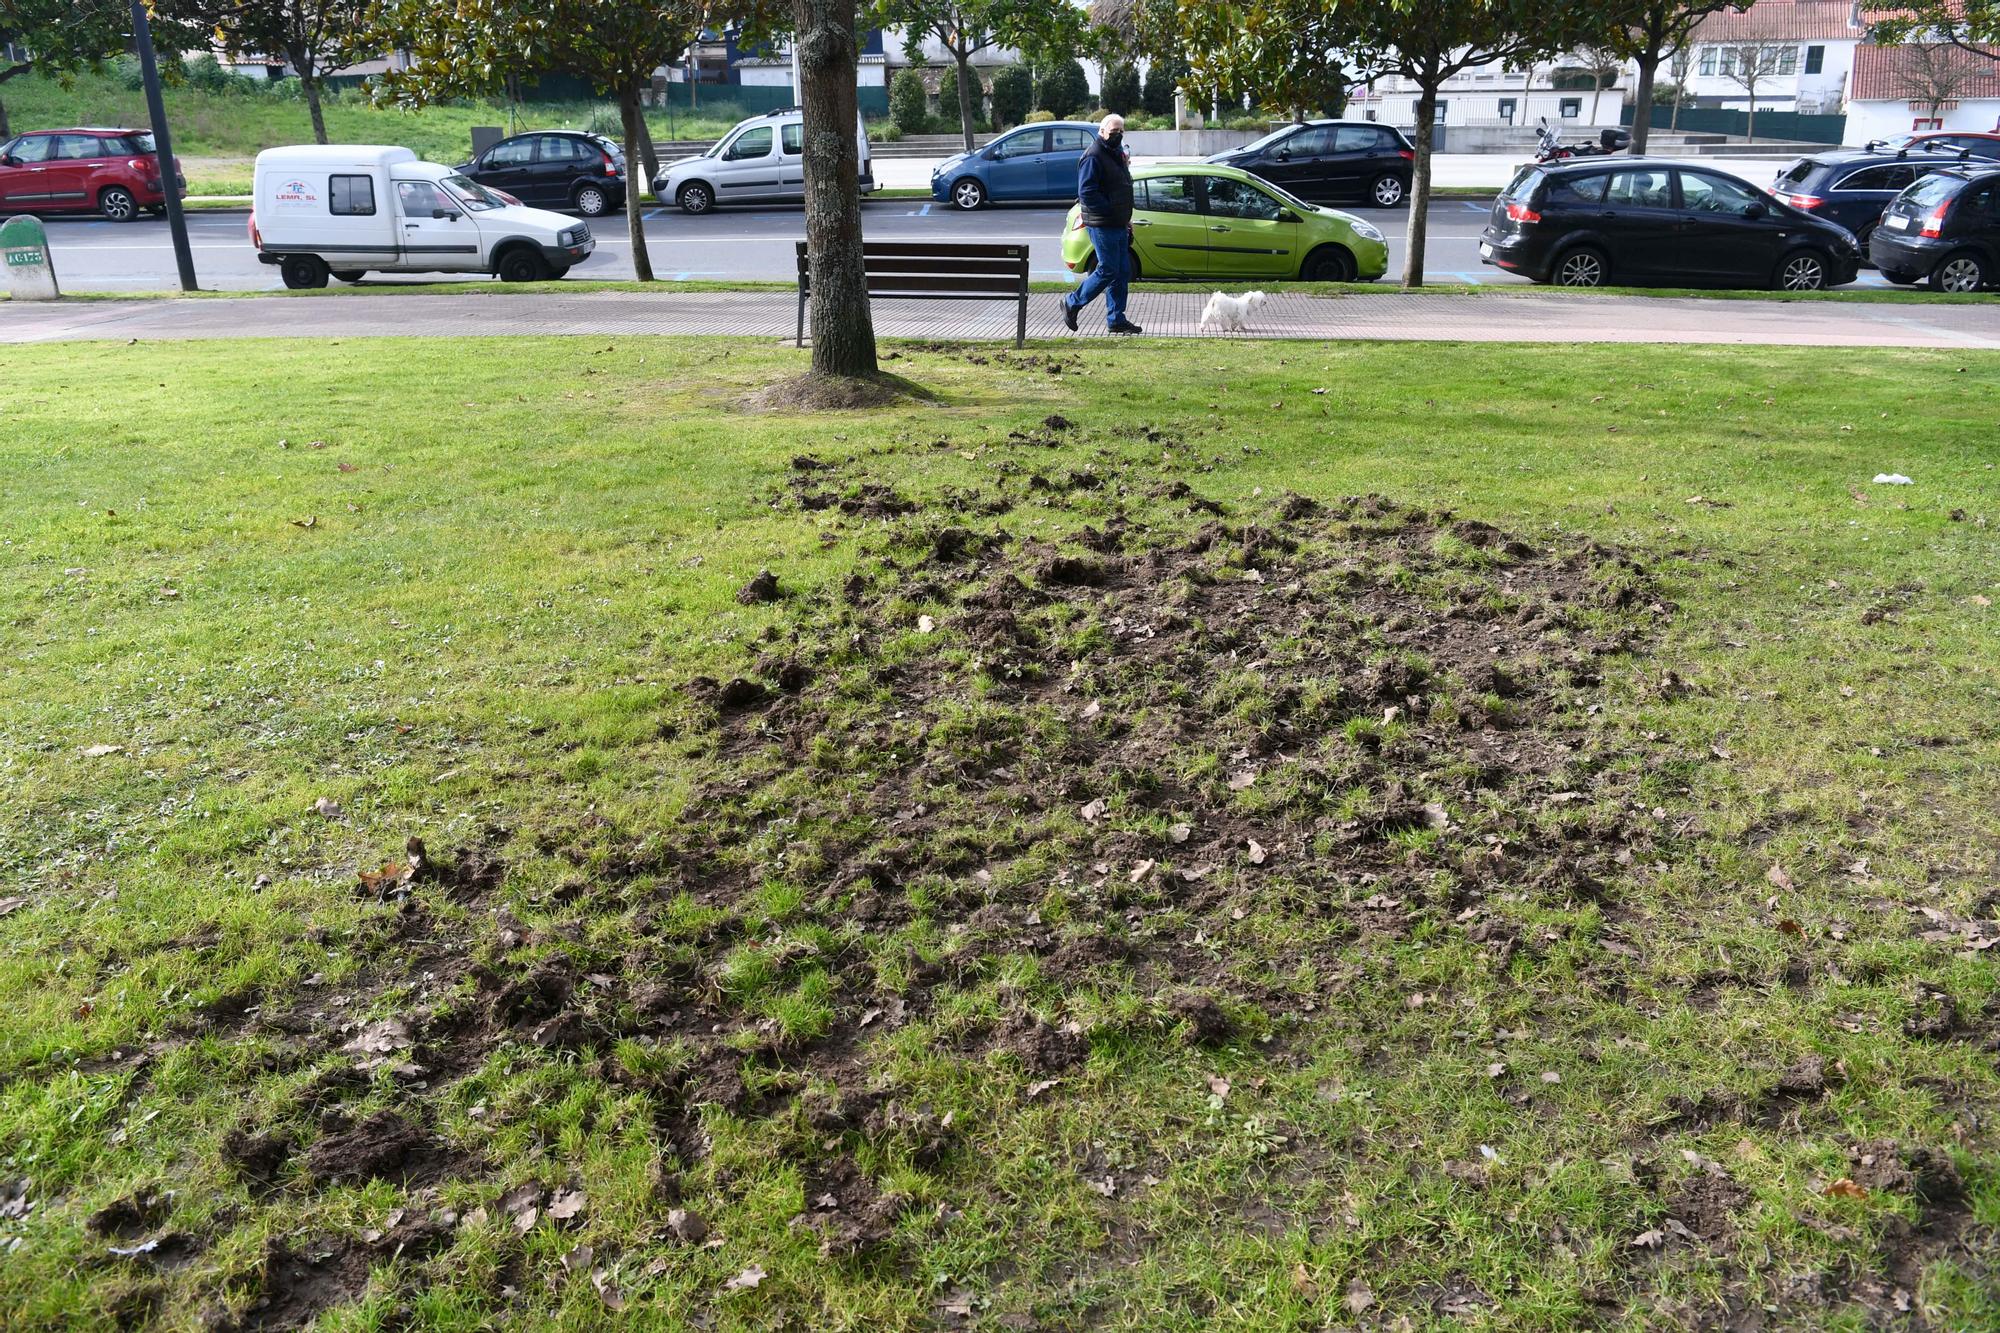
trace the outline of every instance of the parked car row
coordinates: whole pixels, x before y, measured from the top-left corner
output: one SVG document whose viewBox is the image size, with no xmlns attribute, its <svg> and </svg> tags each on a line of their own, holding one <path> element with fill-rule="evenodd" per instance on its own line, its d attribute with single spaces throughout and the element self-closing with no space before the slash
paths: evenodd
<svg viewBox="0 0 2000 1333">
<path fill-rule="evenodd" d="M 97 213 L 114 222 L 131 222 L 142 210 L 157 215 L 165 213 L 166 190 L 153 137 L 148 131 L 125 128 L 70 128 L 30 131 L 0 145 L 0 213 Z M 176 162 L 174 175 L 179 197 L 186 197 L 185 178 Z"/>
<path fill-rule="evenodd" d="M 1814 160 L 1781 176 L 1782 192 L 1766 192 L 1716 169 L 1648 159 L 1595 160 L 1524 167 L 1496 201 L 1481 240 L 1481 262 L 1546 283 L 1587 288 L 1609 284 L 1762 287 L 1799 292 L 1851 283 L 1869 257 L 1890 281 L 1909 282 L 1925 277 L 1944 291 L 1976 291 L 2000 271 L 2000 215 L 1994 203 L 2000 167 L 1945 161 L 1906 162 L 1877 177 L 1873 165 Z M 1867 224 L 1872 241 L 1867 250 L 1835 213 Z M 1905 180 L 1901 193 L 1889 193 L 1886 181 Z M 1881 221 L 1878 227 L 1864 218 L 1869 207 Z"/>
</svg>

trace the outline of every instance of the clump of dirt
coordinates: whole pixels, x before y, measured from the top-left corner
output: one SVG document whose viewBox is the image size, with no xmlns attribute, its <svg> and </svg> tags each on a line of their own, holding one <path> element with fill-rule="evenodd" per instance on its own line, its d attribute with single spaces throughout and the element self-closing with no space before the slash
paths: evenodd
<svg viewBox="0 0 2000 1333">
<path fill-rule="evenodd" d="M 769 569 L 763 569 L 736 591 L 735 600 L 741 605 L 751 605 L 774 602 L 780 598 L 778 579 Z"/>
<path fill-rule="evenodd" d="M 359 1182 L 374 1178 L 407 1179 L 433 1155 L 435 1145 L 429 1135 L 395 1112 L 385 1110 L 374 1113 L 353 1126 L 333 1129 L 311 1145 L 306 1162 L 311 1176 L 320 1183 Z"/>
<path fill-rule="evenodd" d="M 292 1152 L 294 1146 L 290 1140 L 270 1130 L 253 1131 L 242 1125 L 227 1133 L 222 1143 L 224 1161 L 248 1179 L 267 1184 L 273 1182 Z"/>
<path fill-rule="evenodd" d="M 871 376 L 838 376 L 809 373 L 772 384 L 745 396 L 740 406 L 752 412 L 839 412 L 877 409 L 909 401 L 931 401 L 936 395 L 903 377 L 882 373 Z"/>
<path fill-rule="evenodd" d="M 1079 1028 L 1072 1025 L 1056 1026 L 1031 1017 L 1021 1019 L 996 1047 L 1016 1055 L 1024 1069 L 1036 1075 L 1055 1074 L 1084 1064 L 1090 1045 Z"/>
<path fill-rule="evenodd" d="M 1170 1021 L 1179 1025 L 1184 1040 L 1191 1045 L 1205 1045 L 1224 1041 L 1230 1034 L 1233 1025 L 1226 1012 L 1213 996 L 1199 991 L 1183 990 L 1168 996 L 1163 1007 Z"/>
<path fill-rule="evenodd" d="M 1750 1201 L 1751 1191 L 1722 1175 L 1706 1173 L 1688 1177 L 1668 1200 L 1668 1215 L 1679 1221 L 1695 1236 L 1703 1240 L 1715 1241 L 1726 1235 L 1731 1225 L 1731 1215 Z"/>
<path fill-rule="evenodd" d="M 1904 1145 L 1890 1139 L 1861 1144 L 1851 1152 L 1849 1177 L 1863 1188 L 1888 1193 L 1910 1194 L 1926 1205 L 1947 1206 L 1962 1201 L 1965 1191 L 1964 1182 L 1953 1160 L 1942 1152 L 1920 1145 Z"/>
<path fill-rule="evenodd" d="M 86 1221 L 86 1228 L 92 1235 L 100 1237 L 125 1238 L 151 1230 L 164 1222 L 171 1208 L 171 1201 L 149 1186 L 127 1197 L 113 1202 L 91 1214 Z"/>
<path fill-rule="evenodd" d="M 897 1217 L 910 1205 L 907 1196 L 894 1192 L 883 1193 L 860 1169 L 851 1157 L 839 1157 L 810 1172 L 805 1182 L 804 1195 L 806 1207 L 799 1221 L 822 1234 L 820 1253 L 823 1259 L 859 1255 L 878 1247 L 891 1238 Z"/>
</svg>

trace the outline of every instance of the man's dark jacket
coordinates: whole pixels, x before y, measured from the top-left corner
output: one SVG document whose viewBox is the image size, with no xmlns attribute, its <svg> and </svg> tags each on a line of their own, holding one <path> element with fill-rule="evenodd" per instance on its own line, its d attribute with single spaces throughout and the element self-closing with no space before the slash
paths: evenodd
<svg viewBox="0 0 2000 1333">
<path fill-rule="evenodd" d="M 1086 227 L 1129 228 L 1133 209 L 1133 185 L 1129 166 L 1121 149 L 1111 145 L 1099 136 L 1081 159 L 1079 177 L 1079 197 L 1081 205 L 1081 220 Z"/>
</svg>

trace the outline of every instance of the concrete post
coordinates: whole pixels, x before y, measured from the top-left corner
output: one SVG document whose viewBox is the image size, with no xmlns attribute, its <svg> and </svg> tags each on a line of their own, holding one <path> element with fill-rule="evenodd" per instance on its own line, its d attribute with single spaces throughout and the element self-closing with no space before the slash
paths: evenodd
<svg viewBox="0 0 2000 1333">
<path fill-rule="evenodd" d="M 56 276 L 49 254 L 45 229 L 39 218 L 22 214 L 0 224 L 0 265 L 4 265 L 8 290 L 14 300 L 54 300 L 60 297 Z"/>
</svg>

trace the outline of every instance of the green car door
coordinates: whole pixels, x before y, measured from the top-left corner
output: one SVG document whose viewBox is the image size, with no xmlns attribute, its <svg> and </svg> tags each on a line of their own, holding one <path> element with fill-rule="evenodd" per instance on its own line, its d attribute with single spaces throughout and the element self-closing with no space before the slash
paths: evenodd
<svg viewBox="0 0 2000 1333">
<path fill-rule="evenodd" d="M 1201 276 L 1207 270 L 1208 221 L 1199 211 L 1197 193 L 1189 177 L 1181 175 L 1145 177 L 1134 181 L 1133 234 L 1141 275 Z"/>
<path fill-rule="evenodd" d="M 1295 276 L 1298 268 L 1299 222 L 1290 208 L 1249 181 L 1209 174 L 1201 178 L 1206 187 L 1204 220 L 1208 223 L 1207 273 L 1213 278 L 1285 278 Z"/>
</svg>

